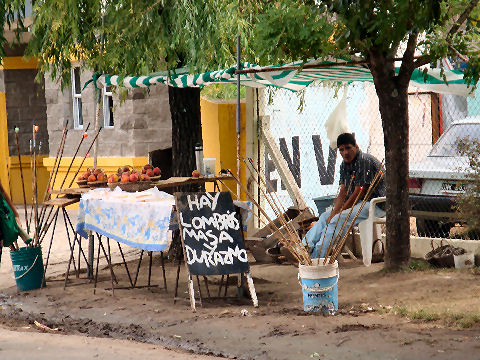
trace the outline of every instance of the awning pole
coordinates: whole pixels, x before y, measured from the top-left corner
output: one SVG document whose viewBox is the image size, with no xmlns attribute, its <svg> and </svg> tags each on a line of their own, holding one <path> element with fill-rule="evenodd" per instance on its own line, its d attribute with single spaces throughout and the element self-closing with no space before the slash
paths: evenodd
<svg viewBox="0 0 480 360">
<path fill-rule="evenodd" d="M 237 74 L 237 104 L 236 121 L 237 143 L 237 177 L 241 182 L 240 169 L 240 160 L 241 156 L 240 149 L 240 133 L 241 125 L 240 121 L 241 117 L 240 98 L 240 74 Z M 240 35 L 237 35 L 237 70 L 241 70 L 241 65 L 240 60 L 241 56 L 240 39 Z M 241 195 L 240 190 L 240 184 L 237 184 L 237 196 L 239 200 Z"/>
<path fill-rule="evenodd" d="M 87 278 L 93 279 L 94 245 L 94 237 L 93 232 L 89 231 L 88 254 L 88 261 L 89 263 L 87 269 Z M 102 89 L 95 88 L 95 94 L 96 95 L 94 126 L 95 131 L 97 135 L 100 127 L 99 120 L 100 122 L 100 116 L 102 96 Z M 102 20 L 101 49 L 101 53 L 103 54 L 105 43 L 105 35 L 104 31 L 105 19 L 103 12 L 102 13 Z M 93 167 L 97 169 L 98 147 L 100 140 L 99 138 L 94 145 Z"/>
</svg>

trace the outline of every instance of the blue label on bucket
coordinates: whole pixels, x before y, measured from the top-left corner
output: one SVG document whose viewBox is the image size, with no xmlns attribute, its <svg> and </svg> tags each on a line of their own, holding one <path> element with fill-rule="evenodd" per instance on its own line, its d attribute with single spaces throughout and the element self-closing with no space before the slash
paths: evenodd
<svg viewBox="0 0 480 360">
<path fill-rule="evenodd" d="M 321 311 L 326 314 L 333 314 L 338 308 L 338 291 L 337 276 L 320 279 L 301 279 L 303 295 L 304 311 L 314 312 Z"/>
</svg>

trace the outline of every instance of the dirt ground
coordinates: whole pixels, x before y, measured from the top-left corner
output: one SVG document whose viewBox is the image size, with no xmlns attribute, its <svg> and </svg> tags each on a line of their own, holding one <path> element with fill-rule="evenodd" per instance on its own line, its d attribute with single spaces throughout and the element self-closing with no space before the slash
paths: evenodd
<svg viewBox="0 0 480 360">
<path fill-rule="evenodd" d="M 414 270 L 393 274 L 384 272 L 382 263 L 366 267 L 360 262 L 348 261 L 340 265 L 339 294 L 339 310 L 335 316 L 324 316 L 304 312 L 296 267 L 289 265 L 261 264 L 250 263 L 260 307 L 254 308 L 249 298 L 237 298 L 236 278 L 231 277 L 227 297 L 205 300 L 194 314 L 189 307 L 185 268 L 181 267 L 179 291 L 180 300 L 173 304 L 173 296 L 177 265 L 167 260 L 166 269 L 168 292 L 161 286 L 127 290 L 115 290 L 114 297 L 108 289 L 111 285 L 110 274 L 104 259 L 100 259 L 101 269 L 97 292 L 93 295 L 93 285 L 82 273 L 78 279 L 74 275 L 64 291 L 63 281 L 66 264 L 62 259 L 65 249 L 56 251 L 57 258 L 47 272 L 47 287 L 37 290 L 19 293 L 8 270 L 8 250 L 4 254 L 0 277 L 0 323 L 5 327 L 13 327 L 15 331 L 46 332 L 33 325 L 35 321 L 59 330 L 49 332 L 57 334 L 128 340 L 206 355 L 243 359 L 362 359 L 438 359 L 477 358 L 480 345 L 480 304 L 478 300 L 480 287 L 478 269 L 454 270 L 429 269 L 420 262 L 413 262 Z M 156 254 L 153 260 L 152 284 L 163 285 L 160 257 Z M 114 271 L 120 287 L 129 284 L 124 266 L 116 264 Z M 219 277 L 209 277 L 208 285 L 212 296 L 218 296 Z M 130 269 L 135 270 L 139 251 L 129 249 L 128 256 Z M 147 281 L 147 261 L 143 260 L 138 285 L 145 285 Z M 201 278 L 202 296 L 206 295 L 205 284 Z"/>
</svg>

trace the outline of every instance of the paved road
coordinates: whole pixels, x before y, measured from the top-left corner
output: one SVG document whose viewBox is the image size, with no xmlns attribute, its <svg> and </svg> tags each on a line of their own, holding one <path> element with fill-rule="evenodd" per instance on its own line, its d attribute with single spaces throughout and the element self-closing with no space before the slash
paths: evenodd
<svg viewBox="0 0 480 360">
<path fill-rule="evenodd" d="M 23 332 L 10 330 L 0 327 L 0 359 L 11 360 L 23 360 L 27 359 L 46 360 L 64 359 L 77 360 L 97 359 L 108 360 L 136 360 L 140 359 L 145 360 L 156 360 L 161 359 L 184 360 L 197 359 L 210 360 L 221 359 L 216 357 L 204 356 L 171 350 L 155 345 L 139 343 L 131 341 L 105 338 L 97 338 L 72 335 L 65 335 L 35 332 L 29 331 Z"/>
</svg>

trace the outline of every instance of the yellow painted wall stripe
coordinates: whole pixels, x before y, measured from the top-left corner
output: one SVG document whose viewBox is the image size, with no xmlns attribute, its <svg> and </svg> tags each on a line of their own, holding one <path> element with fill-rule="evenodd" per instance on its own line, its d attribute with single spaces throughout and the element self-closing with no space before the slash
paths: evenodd
<svg viewBox="0 0 480 360">
<path fill-rule="evenodd" d="M 9 193 L 10 189 L 9 185 L 8 168 L 9 155 L 8 142 L 7 112 L 6 111 L 6 97 L 4 92 L 0 92 L 0 180 L 6 192 Z"/>
<path fill-rule="evenodd" d="M 14 56 L 12 57 L 5 57 L 0 65 L 0 70 L 10 70 L 33 69 L 37 69 L 38 67 L 38 62 L 36 58 L 34 57 L 26 58 L 22 56 Z"/>
<path fill-rule="evenodd" d="M 11 194 L 11 198 L 14 204 L 23 204 L 23 195 L 21 179 L 20 166 L 18 159 L 18 154 L 16 157 L 13 153 L 9 158 L 10 193 Z M 32 204 L 33 183 L 33 179 L 31 167 L 32 166 L 31 162 L 32 158 L 28 155 L 22 155 L 21 158 L 22 170 L 24 181 L 26 200 L 26 204 Z M 37 191 L 39 204 L 43 201 L 48 180 L 49 174 L 45 166 L 42 165 L 43 160 L 47 155 L 41 155 L 37 157 Z"/>
</svg>

